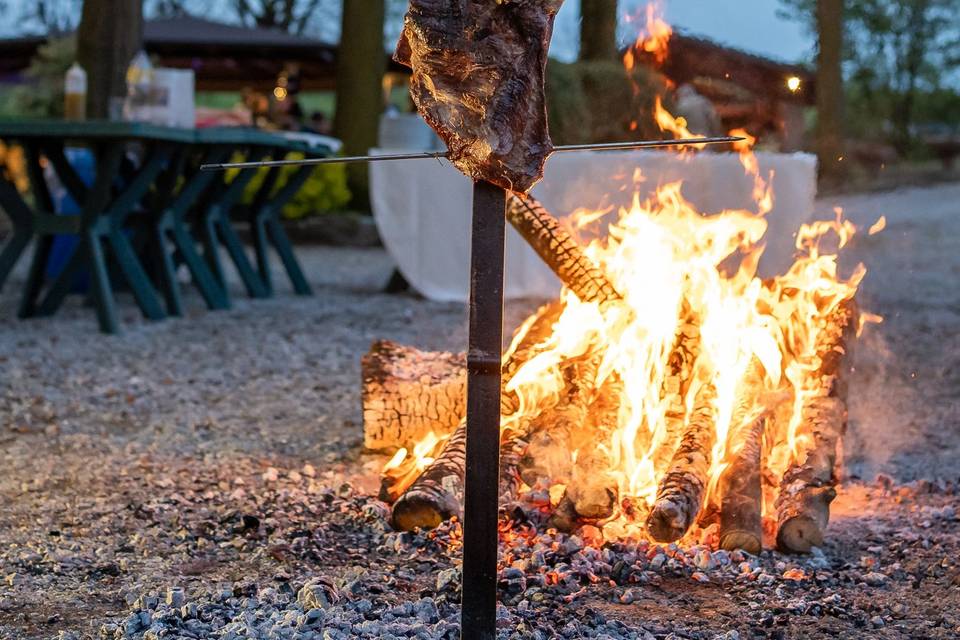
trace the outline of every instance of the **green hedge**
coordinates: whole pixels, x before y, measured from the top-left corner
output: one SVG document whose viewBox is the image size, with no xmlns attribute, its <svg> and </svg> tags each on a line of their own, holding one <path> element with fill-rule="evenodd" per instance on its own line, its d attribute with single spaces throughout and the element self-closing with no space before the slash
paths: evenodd
<svg viewBox="0 0 960 640">
<path fill-rule="evenodd" d="M 669 109 L 671 105 L 671 92 L 665 78 L 655 71 L 639 65 L 629 74 L 619 62 L 591 61 L 571 63 L 563 63 L 551 59 L 548 63 L 546 81 L 548 112 L 551 137 L 556 144 L 575 144 L 591 142 L 609 142 L 662 137 L 653 119 L 653 106 L 656 95 L 663 96 L 665 106 Z M 637 129 L 632 131 L 630 127 L 632 121 L 637 121 Z"/>
</svg>

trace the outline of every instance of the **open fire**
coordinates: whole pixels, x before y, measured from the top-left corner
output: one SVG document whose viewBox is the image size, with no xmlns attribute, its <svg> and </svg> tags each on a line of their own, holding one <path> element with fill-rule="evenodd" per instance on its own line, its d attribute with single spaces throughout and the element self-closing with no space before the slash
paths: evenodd
<svg viewBox="0 0 960 640">
<path fill-rule="evenodd" d="M 842 359 L 863 323 L 880 319 L 857 309 L 853 299 L 866 270 L 860 265 L 847 275 L 838 270 L 838 255 L 857 230 L 837 210 L 835 219 L 802 225 L 796 235 L 796 259 L 790 268 L 774 278 L 760 279 L 757 269 L 773 199 L 770 176 L 761 175 L 748 132 L 734 131 L 748 140 L 737 148 L 745 171 L 754 178 L 754 210 L 728 210 L 705 215 L 684 199 L 681 182 L 659 185 L 653 196 L 616 211 L 583 209 L 571 216 L 571 228 L 565 230 L 528 196 L 513 196 L 510 209 L 531 212 L 537 222 L 527 235 L 565 283 L 560 299 L 543 307 L 521 325 L 503 359 L 501 496 L 536 506 L 551 526 L 567 531 L 586 522 L 598 528 L 604 539 L 712 540 L 715 545 L 758 552 L 762 546 L 802 552 L 821 542 L 837 475 L 837 450 L 845 423 Z M 438 401 L 463 390 L 462 362 L 447 357 L 449 376 L 417 375 L 416 360 L 424 355 L 391 351 L 389 358 L 406 359 L 408 392 L 420 397 L 420 416 L 396 416 L 399 429 L 412 420 L 422 427 L 411 447 L 398 449 L 384 468 L 384 499 L 394 502 L 394 523 L 401 528 L 436 525 L 441 519 L 460 513 L 463 443 L 462 404 Z M 642 51 L 663 62 L 670 30 L 651 8 L 647 13 L 647 32 L 625 56 L 629 66 Z M 377 396 L 387 384 L 382 357 L 376 356 L 377 382 L 365 376 L 365 420 L 389 410 Z M 661 129 L 677 136 L 695 135 L 657 99 L 654 114 Z M 595 239 L 583 246 L 573 239 L 586 232 Z M 635 174 L 636 193 L 644 176 Z"/>
</svg>

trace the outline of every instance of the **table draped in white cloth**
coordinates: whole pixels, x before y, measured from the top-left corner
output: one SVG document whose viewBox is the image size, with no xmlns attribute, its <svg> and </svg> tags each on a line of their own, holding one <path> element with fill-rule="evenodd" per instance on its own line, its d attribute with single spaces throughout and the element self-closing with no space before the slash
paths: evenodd
<svg viewBox="0 0 960 640">
<path fill-rule="evenodd" d="M 383 243 L 412 287 L 429 299 L 441 301 L 467 301 L 469 288 L 471 182 L 444 159 L 371 162 L 371 198 L 375 220 Z M 682 195 L 706 215 L 728 209 L 756 210 L 752 195 L 754 180 L 746 175 L 736 153 L 705 153 L 685 155 L 655 151 L 577 152 L 555 154 L 547 160 L 545 176 L 532 192 L 553 214 L 562 219 L 581 207 L 596 209 L 629 204 L 633 194 L 637 169 L 642 177 L 639 187 L 641 201 L 654 193 L 657 186 L 682 180 Z M 760 275 L 769 276 L 781 271 L 791 264 L 797 227 L 811 219 L 816 191 L 816 160 L 809 154 L 783 154 L 760 152 L 756 154 L 763 177 L 773 171 L 774 207 L 767 217 L 766 249 L 760 267 Z M 559 281 L 513 229 L 507 228 L 505 294 L 507 298 L 550 298 L 559 292 Z M 375 149 L 372 153 L 396 153 L 404 150 Z"/>
</svg>

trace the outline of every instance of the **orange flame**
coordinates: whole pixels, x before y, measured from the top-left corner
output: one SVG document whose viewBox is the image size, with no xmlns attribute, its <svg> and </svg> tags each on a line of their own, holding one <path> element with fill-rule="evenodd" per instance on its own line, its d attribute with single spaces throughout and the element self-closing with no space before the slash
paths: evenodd
<svg viewBox="0 0 960 640">
<path fill-rule="evenodd" d="M 395 499 L 405 491 L 434 459 L 441 449 L 444 442 L 449 438 L 449 434 L 441 436 L 431 431 L 413 447 L 412 455 L 402 446 L 384 466 L 382 471 L 391 499 Z"/>
<path fill-rule="evenodd" d="M 603 305 L 579 300 L 569 289 L 561 291 L 562 312 L 535 357 L 523 364 L 507 383 L 506 390 L 517 395 L 519 410 L 501 421 L 505 431 L 533 419 L 553 405 L 565 388 L 565 365 L 575 359 L 598 353 L 595 390 L 614 379 L 620 389 L 613 430 L 586 434 L 610 464 L 604 471 L 617 482 L 621 509 L 599 525 L 605 538 L 645 537 L 642 514 L 653 502 L 684 425 L 689 425 L 698 403 L 707 403 L 713 415 L 709 475 L 704 505 L 717 504 L 719 478 L 743 443 L 741 427 L 763 414 L 771 416 L 764 437 L 763 477 L 775 479 L 766 484 L 763 503 L 765 517 L 769 517 L 778 480 L 812 437 L 800 427 L 800 410 L 811 397 L 822 392 L 816 373 L 821 363 L 815 347 L 828 318 L 843 302 L 853 297 L 866 271 L 860 264 L 848 276 L 840 273 L 837 256 L 857 231 L 838 208 L 834 219 L 801 225 L 796 236 L 796 260 L 785 273 L 762 281 L 756 274 L 767 226 L 765 216 L 773 207 L 773 172 L 763 177 L 753 148 L 757 139 L 741 128 L 729 133 L 746 139 L 733 145 L 747 176 L 753 178 L 753 210 L 740 209 L 703 213 L 684 198 L 680 181 L 659 186 L 645 201 L 639 195 L 643 178 L 637 170 L 623 189 L 635 189 L 631 203 L 615 212 L 609 208 L 579 209 L 570 216 L 575 230 L 615 217 L 605 237 L 592 240 L 584 250 L 622 296 Z M 657 5 L 649 5 L 644 33 L 624 57 L 624 67 L 631 70 L 641 50 L 663 64 L 672 29 L 660 19 Z M 412 457 L 399 452 L 384 471 L 406 488 L 444 441 L 430 433 L 432 439 L 418 444 Z M 653 117 L 661 129 L 677 137 L 694 136 L 684 119 L 669 114 L 657 96 Z M 569 480 L 560 472 L 547 480 L 549 503 L 556 507 Z M 561 447 L 556 456 L 568 469 L 578 458 L 578 449 Z M 511 354 L 534 321 L 531 316 L 519 330 L 507 354 Z M 687 351 L 679 364 L 672 358 L 681 342 Z M 861 312 L 860 322 L 880 322 L 879 316 Z M 883 229 L 883 217 L 870 228 L 870 234 Z M 717 533 L 704 531 L 704 540 Z"/>
<path fill-rule="evenodd" d="M 645 9 L 645 23 L 633 47 L 628 50 L 624 58 L 624 64 L 628 71 L 634 67 L 636 60 L 635 51 L 641 51 L 651 56 L 658 67 L 662 65 L 668 57 L 669 47 L 669 41 L 673 33 L 672 27 L 662 19 L 662 8 L 658 2 L 650 2 Z"/>
</svg>

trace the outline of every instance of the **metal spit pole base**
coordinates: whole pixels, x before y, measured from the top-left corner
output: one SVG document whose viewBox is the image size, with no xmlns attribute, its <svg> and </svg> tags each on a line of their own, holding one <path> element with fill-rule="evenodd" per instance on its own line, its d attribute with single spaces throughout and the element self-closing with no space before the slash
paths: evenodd
<svg viewBox="0 0 960 640">
<path fill-rule="evenodd" d="M 465 640 L 496 640 L 497 579 L 501 361 L 503 314 L 503 282 L 506 191 L 488 182 L 474 182 L 472 224 L 467 397 L 467 424 L 464 502 L 461 637 Z"/>
</svg>

